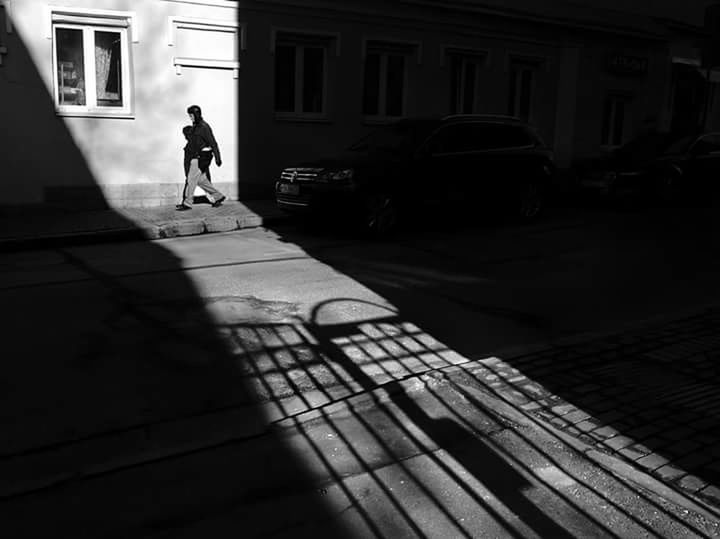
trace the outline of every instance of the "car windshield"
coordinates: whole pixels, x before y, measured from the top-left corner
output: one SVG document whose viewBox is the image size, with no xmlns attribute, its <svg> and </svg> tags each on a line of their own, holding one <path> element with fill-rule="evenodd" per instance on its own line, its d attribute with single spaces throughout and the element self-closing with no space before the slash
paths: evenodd
<svg viewBox="0 0 720 539">
<path fill-rule="evenodd" d="M 373 153 L 377 152 L 404 153 L 412 151 L 422 139 L 424 133 L 427 137 L 430 131 L 429 125 L 424 129 L 424 124 L 404 123 L 397 123 L 376 129 L 349 147 L 348 150 L 352 151 Z"/>
</svg>

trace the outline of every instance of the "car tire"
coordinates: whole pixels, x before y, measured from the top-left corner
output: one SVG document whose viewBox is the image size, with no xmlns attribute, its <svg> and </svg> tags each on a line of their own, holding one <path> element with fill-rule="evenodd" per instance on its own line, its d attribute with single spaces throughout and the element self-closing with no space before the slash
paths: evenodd
<svg viewBox="0 0 720 539">
<path fill-rule="evenodd" d="M 545 202 L 545 197 L 541 185 L 535 182 L 530 182 L 520 186 L 517 204 L 517 217 L 522 222 L 531 222 L 538 218 L 544 208 Z"/>
<path fill-rule="evenodd" d="M 365 209 L 364 222 L 366 230 L 376 237 L 387 237 L 397 228 L 398 216 L 397 208 L 392 196 L 382 193 L 368 195 L 365 200 Z"/>
</svg>

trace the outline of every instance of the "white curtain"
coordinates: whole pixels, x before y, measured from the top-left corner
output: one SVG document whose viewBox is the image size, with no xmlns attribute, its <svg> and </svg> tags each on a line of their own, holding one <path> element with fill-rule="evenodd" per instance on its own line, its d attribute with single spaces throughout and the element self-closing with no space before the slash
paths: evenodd
<svg viewBox="0 0 720 539">
<path fill-rule="evenodd" d="M 97 96 L 98 100 L 106 100 L 115 101 L 119 100 L 119 59 L 118 51 L 119 35 L 114 39 L 100 39 L 100 35 L 116 37 L 116 34 L 101 33 L 96 33 L 95 55 Z"/>
</svg>

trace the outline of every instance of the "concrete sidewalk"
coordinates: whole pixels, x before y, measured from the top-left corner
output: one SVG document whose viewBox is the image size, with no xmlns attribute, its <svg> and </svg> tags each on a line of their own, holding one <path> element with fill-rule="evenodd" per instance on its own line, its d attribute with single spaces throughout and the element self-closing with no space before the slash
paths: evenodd
<svg viewBox="0 0 720 539">
<path fill-rule="evenodd" d="M 286 219 L 273 200 L 244 201 L 227 201 L 217 209 L 208 204 L 197 203 L 191 211 L 179 212 L 172 206 L 81 211 L 72 211 L 56 209 L 17 209 L 0 213 L 0 250 L 16 250 L 45 247 L 60 244 L 95 243 L 127 240 L 158 239 L 217 232 L 224 232 L 267 225 Z"/>
</svg>

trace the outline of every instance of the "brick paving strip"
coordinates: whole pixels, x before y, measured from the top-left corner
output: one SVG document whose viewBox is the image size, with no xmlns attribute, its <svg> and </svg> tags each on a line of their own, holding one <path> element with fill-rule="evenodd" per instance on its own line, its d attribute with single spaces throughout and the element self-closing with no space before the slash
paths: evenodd
<svg viewBox="0 0 720 539">
<path fill-rule="evenodd" d="M 717 508 L 720 501 L 720 311 L 708 310 L 702 314 L 669 323 L 598 339 L 581 344 L 557 347 L 508 358 L 491 357 L 475 361 L 465 368 L 476 380 L 524 411 L 595 449 L 631 464 L 685 493 L 695 496 Z"/>
</svg>

